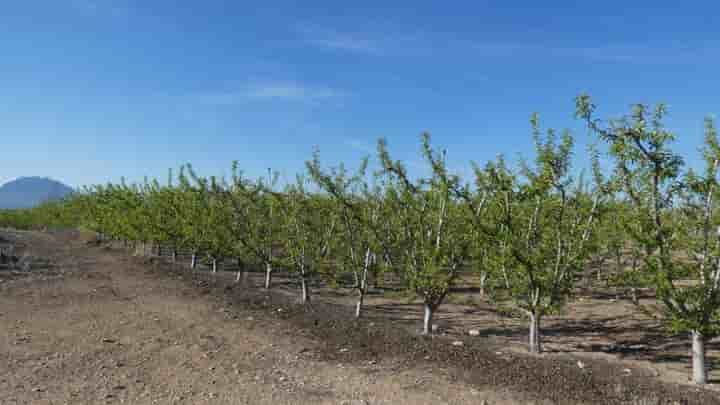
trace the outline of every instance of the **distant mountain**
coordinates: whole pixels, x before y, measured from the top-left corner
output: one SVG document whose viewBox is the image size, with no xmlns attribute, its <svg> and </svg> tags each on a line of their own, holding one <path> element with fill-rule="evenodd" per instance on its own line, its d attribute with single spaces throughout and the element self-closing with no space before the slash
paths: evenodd
<svg viewBox="0 0 720 405">
<path fill-rule="evenodd" d="M 47 178 L 37 177 L 22 177 L 6 183 L 0 187 L 0 209 L 30 208 L 47 201 L 60 199 L 75 191 L 63 183 Z"/>
</svg>

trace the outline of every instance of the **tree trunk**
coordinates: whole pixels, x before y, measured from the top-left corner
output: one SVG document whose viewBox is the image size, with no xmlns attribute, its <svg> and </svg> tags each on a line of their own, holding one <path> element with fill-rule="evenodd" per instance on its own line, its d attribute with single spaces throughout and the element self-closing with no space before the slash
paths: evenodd
<svg viewBox="0 0 720 405">
<path fill-rule="evenodd" d="M 380 277 L 377 273 L 377 271 L 374 271 L 370 277 L 372 286 L 372 289 L 377 290 L 379 290 L 381 287 L 381 282 Z"/>
<path fill-rule="evenodd" d="M 539 353 L 542 351 L 540 329 L 540 315 L 531 311 L 530 316 L 529 341 L 529 351 L 532 353 Z"/>
<path fill-rule="evenodd" d="M 162 245 L 159 243 L 158 242 L 156 252 L 158 257 L 162 257 Z"/>
<path fill-rule="evenodd" d="M 425 312 L 424 310 L 423 331 L 423 335 L 432 335 L 432 324 L 435 308 L 426 302 L 424 306 Z"/>
<path fill-rule="evenodd" d="M 487 276 L 487 274 L 484 270 L 480 275 L 480 295 L 481 297 L 485 297 L 486 293 L 485 288 Z"/>
<path fill-rule="evenodd" d="M 273 268 L 271 263 L 267 262 L 266 264 L 264 289 L 270 289 L 271 285 L 272 275 Z"/>
<path fill-rule="evenodd" d="M 696 331 L 692 331 L 691 335 L 692 337 L 692 366 L 693 382 L 696 384 L 707 384 L 707 372 L 705 366 L 705 337 L 700 333 Z"/>
<path fill-rule="evenodd" d="M 503 277 L 506 289 L 510 289 L 510 283 L 509 278 L 507 273 L 507 269 L 505 265 L 503 265 L 502 268 Z"/>
<path fill-rule="evenodd" d="M 215 273 L 217 272 L 217 259 L 213 258 L 212 261 L 212 272 Z"/>
<path fill-rule="evenodd" d="M 301 276 L 302 299 L 302 305 L 310 303 L 310 299 L 309 286 L 307 282 L 306 277 L 303 273 Z"/>
<path fill-rule="evenodd" d="M 247 275 L 243 261 L 239 258 L 237 260 L 238 269 L 236 277 L 236 283 L 240 283 L 244 284 L 246 280 L 246 275 Z"/>
<path fill-rule="evenodd" d="M 197 253 L 195 252 L 193 252 L 191 258 L 191 268 L 192 270 L 196 269 L 197 265 Z"/>
<path fill-rule="evenodd" d="M 364 300 L 365 291 L 364 289 L 360 289 L 359 291 L 358 289 L 358 300 L 356 304 L 355 317 L 359 319 L 361 316 L 362 312 L 362 308 Z"/>
<path fill-rule="evenodd" d="M 632 303 L 636 305 L 639 303 L 638 293 L 637 292 L 637 288 L 633 286 L 630 289 Z"/>
<path fill-rule="evenodd" d="M 177 258 L 178 254 L 177 249 L 174 248 L 172 252 L 172 262 L 173 264 L 177 263 Z"/>
</svg>

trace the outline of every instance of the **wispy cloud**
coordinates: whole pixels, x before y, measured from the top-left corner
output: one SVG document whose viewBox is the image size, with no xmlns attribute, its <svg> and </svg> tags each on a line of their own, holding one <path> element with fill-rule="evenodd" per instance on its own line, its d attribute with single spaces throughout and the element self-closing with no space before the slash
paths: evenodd
<svg viewBox="0 0 720 405">
<path fill-rule="evenodd" d="M 226 106 L 250 102 L 267 102 L 274 101 L 313 104 L 335 101 L 344 98 L 347 94 L 342 91 L 328 87 L 308 85 L 296 82 L 270 81 L 266 82 L 256 82 L 245 85 L 237 89 L 207 92 L 194 95 L 197 102 L 207 105 Z"/>
<path fill-rule="evenodd" d="M 126 7 L 127 5 L 121 0 L 70 0 L 68 4 L 69 7 L 76 12 L 87 16 L 96 17 L 104 16 L 115 17 L 120 17 L 126 15 L 128 11 Z"/>
<path fill-rule="evenodd" d="M 314 25 L 303 24 L 296 26 L 296 31 L 300 37 L 302 42 L 314 46 L 334 50 L 372 54 L 376 54 L 380 53 L 386 44 L 382 41 L 370 37 L 369 35 L 356 33 L 342 32 Z"/>
<path fill-rule="evenodd" d="M 531 41 L 506 43 L 500 42 L 466 41 L 466 48 L 477 54 L 490 55 L 496 57 L 519 58 L 528 58 L 538 60 L 556 58 L 607 63 L 638 64 L 654 64 L 658 63 L 671 64 L 693 63 L 706 56 L 717 51 L 718 43 L 702 43 L 686 44 L 669 42 L 663 43 L 609 43 L 586 46 L 579 46 L 564 44 L 535 42 Z"/>
<path fill-rule="evenodd" d="M 704 43 L 686 44 L 669 42 L 662 44 L 614 44 L 583 48 L 579 52 L 586 58 L 600 61 L 615 62 L 638 63 L 649 63 L 653 64 L 658 63 L 670 64 L 685 63 L 694 63 L 699 61 L 709 55 L 716 53 L 719 47 L 717 43 Z"/>
<path fill-rule="evenodd" d="M 333 50 L 378 55 L 397 55 L 427 57 L 436 57 L 441 54 L 451 57 L 479 57 L 509 59 L 530 59 L 535 60 L 564 59 L 605 63 L 642 64 L 669 63 L 674 64 L 693 63 L 709 55 L 716 53 L 720 43 L 711 41 L 691 43 L 669 42 L 631 42 L 584 44 L 563 43 L 530 39 L 523 41 L 505 41 L 488 39 L 447 37 L 440 35 L 418 32 L 401 33 L 381 29 L 365 32 L 340 30 L 314 25 L 303 24 L 295 27 L 301 41 L 307 45 Z"/>
<path fill-rule="evenodd" d="M 327 48 L 341 50 L 374 54 L 378 53 L 380 49 L 378 44 L 370 40 L 336 34 L 336 35 L 320 38 L 310 38 L 305 40 L 307 43 Z"/>
</svg>

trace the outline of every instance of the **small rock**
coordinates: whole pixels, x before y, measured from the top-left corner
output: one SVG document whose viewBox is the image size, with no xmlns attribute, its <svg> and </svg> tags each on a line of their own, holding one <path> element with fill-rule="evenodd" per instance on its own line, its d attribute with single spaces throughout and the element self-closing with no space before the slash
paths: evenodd
<svg viewBox="0 0 720 405">
<path fill-rule="evenodd" d="M 580 369 L 584 369 L 586 367 L 585 363 L 581 361 L 577 361 L 577 364 Z"/>
<path fill-rule="evenodd" d="M 464 345 L 465 344 L 461 341 L 456 341 L 452 342 L 452 345 L 455 346 L 459 347 Z"/>
<path fill-rule="evenodd" d="M 478 336 L 480 335 L 480 331 L 477 329 L 472 329 L 468 331 L 468 334 L 471 336 Z"/>
<path fill-rule="evenodd" d="M 624 370 L 623 368 L 623 373 L 627 374 L 631 374 L 631 370 L 627 368 L 625 368 Z"/>
<path fill-rule="evenodd" d="M 349 351 L 350 350 L 346 348 L 342 348 L 338 351 L 341 353 L 345 353 Z"/>
<path fill-rule="evenodd" d="M 246 320 L 249 321 L 254 321 L 254 317 L 250 316 L 251 317 L 247 317 Z"/>
<path fill-rule="evenodd" d="M 103 338 L 102 341 L 103 343 L 107 343 L 111 344 L 116 343 L 116 341 L 115 339 L 107 338 Z"/>
<path fill-rule="evenodd" d="M 440 325 L 436 324 L 432 324 L 431 326 L 431 330 L 433 333 L 437 333 L 438 332 L 442 329 Z"/>
</svg>

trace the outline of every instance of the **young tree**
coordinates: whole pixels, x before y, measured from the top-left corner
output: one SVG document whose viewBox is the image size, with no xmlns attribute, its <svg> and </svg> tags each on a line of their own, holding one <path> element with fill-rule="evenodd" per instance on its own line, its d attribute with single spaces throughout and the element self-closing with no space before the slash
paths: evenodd
<svg viewBox="0 0 720 405">
<path fill-rule="evenodd" d="M 305 163 L 313 181 L 330 196 L 335 217 L 339 218 L 339 246 L 335 253 L 335 258 L 341 263 L 343 268 L 349 269 L 353 279 L 352 287 L 358 294 L 355 313 L 356 319 L 361 317 L 363 303 L 368 287 L 368 276 L 377 266 L 376 256 L 380 248 L 378 236 L 381 230 L 384 220 L 381 216 L 381 201 L 369 186 L 366 180 L 367 159 L 363 160 L 359 169 L 355 175 L 350 176 L 344 166 L 332 169 L 327 173 L 322 170 L 318 152 L 311 161 Z"/>
<path fill-rule="evenodd" d="M 195 174 L 190 165 L 186 165 L 181 167 L 178 179 L 178 191 L 180 195 L 179 200 L 178 211 L 182 213 L 180 220 L 181 233 L 183 242 L 182 245 L 190 248 L 192 252 L 190 268 L 194 270 L 197 265 L 198 254 L 206 247 L 210 229 L 206 223 L 206 213 L 208 209 L 209 197 L 207 179 L 200 178 Z"/>
<path fill-rule="evenodd" d="M 718 178 L 720 155 L 716 131 L 712 121 L 707 120 L 705 146 L 703 151 L 706 167 L 704 175 L 697 175 L 691 172 L 684 178 L 681 173 L 684 163 L 683 158 L 669 148 L 676 137 L 662 125 L 667 108 L 660 104 L 652 111 L 646 105 L 635 105 L 631 115 L 605 125 L 594 117 L 595 106 L 587 95 L 577 97 L 577 115 L 585 121 L 590 129 L 609 145 L 610 155 L 615 159 L 616 173 L 623 186 L 623 190 L 633 205 L 641 232 L 632 233 L 634 240 L 643 250 L 642 270 L 651 277 L 659 300 L 663 303 L 665 319 L 673 332 L 690 332 L 692 344 L 692 380 L 699 385 L 708 382 L 705 361 L 705 341 L 718 333 L 720 301 L 720 235 L 716 232 L 720 220 L 717 216 Z M 691 265 L 682 256 L 683 251 L 690 253 Z M 690 282 L 680 282 L 689 278 Z"/>
<path fill-rule="evenodd" d="M 337 221 L 328 201 L 319 196 L 310 194 L 305 190 L 306 180 L 299 175 L 296 183 L 287 187 L 285 194 L 282 199 L 282 211 L 284 218 L 284 249 L 291 271 L 298 276 L 301 286 L 301 303 L 310 304 L 310 296 L 309 283 L 314 275 L 325 270 L 331 270 L 327 267 L 323 268 L 323 260 L 331 253 L 331 245 L 334 241 Z"/>
<path fill-rule="evenodd" d="M 210 259 L 213 274 L 218 271 L 218 263 L 223 261 L 225 255 L 233 251 L 235 244 L 234 236 L 231 228 L 232 216 L 227 203 L 226 195 L 226 187 L 214 177 L 211 177 L 208 185 L 207 183 L 206 205 L 206 209 L 204 213 L 204 226 L 208 229 L 205 240 L 205 250 Z"/>
<path fill-rule="evenodd" d="M 166 185 L 161 185 L 156 181 L 151 182 L 150 192 L 152 196 L 154 216 L 160 236 L 160 242 L 170 244 L 172 264 L 177 263 L 178 250 L 184 243 L 182 224 L 182 195 L 178 187 L 174 186 L 173 170 L 170 170 L 168 174 L 168 180 Z"/>
<path fill-rule="evenodd" d="M 394 249 L 397 253 L 394 264 L 400 268 L 407 288 L 421 298 L 424 305 L 423 334 L 431 334 L 433 316 L 448 294 L 456 278 L 459 266 L 467 260 L 469 247 L 469 238 L 461 232 L 467 218 L 462 215 L 462 210 L 453 195 L 460 178 L 448 173 L 445 161 L 445 153 L 440 154 L 431 149 L 429 134 L 423 136 L 424 156 L 432 171 L 432 176 L 412 181 L 402 163 L 391 159 L 384 141 L 380 140 L 378 144 L 379 158 L 387 178 L 385 187 L 386 199 L 392 215 L 383 219 L 390 225 L 388 230 L 394 234 L 390 239 L 397 244 Z"/>
<path fill-rule="evenodd" d="M 496 278 L 501 275 L 506 289 L 510 288 L 507 269 L 511 258 L 508 252 L 507 241 L 502 224 L 497 219 L 500 214 L 497 203 L 492 205 L 491 201 L 495 194 L 493 178 L 489 177 L 491 173 L 495 175 L 503 174 L 508 175 L 504 178 L 512 183 L 514 179 L 505 168 L 505 162 L 501 156 L 496 163 L 489 163 L 484 170 L 473 163 L 475 175 L 475 189 L 473 193 L 469 185 L 456 189 L 455 193 L 459 197 L 463 214 L 469 219 L 463 232 L 469 236 L 469 256 L 474 270 L 478 273 L 480 280 L 480 297 L 485 297 L 488 291 L 488 282 L 494 283 Z M 496 177 L 495 185 L 501 179 Z"/>
<path fill-rule="evenodd" d="M 506 249 L 512 257 L 513 266 L 508 273 L 510 288 L 508 292 L 517 305 L 529 317 L 529 350 L 535 354 L 541 351 L 541 323 L 542 317 L 559 309 L 568 299 L 577 273 L 581 271 L 588 258 L 590 251 L 589 239 L 597 217 L 599 201 L 603 194 L 601 187 L 602 181 L 598 166 L 594 165 L 598 186 L 592 191 L 585 190 L 585 186 L 570 175 L 573 139 L 567 131 L 558 139 L 554 130 L 548 130 L 546 138 L 541 136 L 537 116 L 531 119 L 536 151 L 535 166 L 524 164 L 521 170 L 522 178 L 521 182 L 507 170 L 503 164 L 490 165 L 485 176 L 493 193 L 492 202 L 495 211 L 499 212 L 497 232 L 494 237 L 499 250 Z"/>
<path fill-rule="evenodd" d="M 265 271 L 264 288 L 268 290 L 271 286 L 273 269 L 277 260 L 274 254 L 277 246 L 281 243 L 282 223 L 282 216 L 280 210 L 281 195 L 275 191 L 278 175 L 269 171 L 267 180 L 261 179 L 251 182 L 244 178 L 238 170 L 237 162 L 233 162 L 233 171 L 232 182 L 227 199 L 230 205 L 234 237 L 238 240 L 237 251 L 242 255 L 246 254 L 262 265 Z"/>
</svg>

